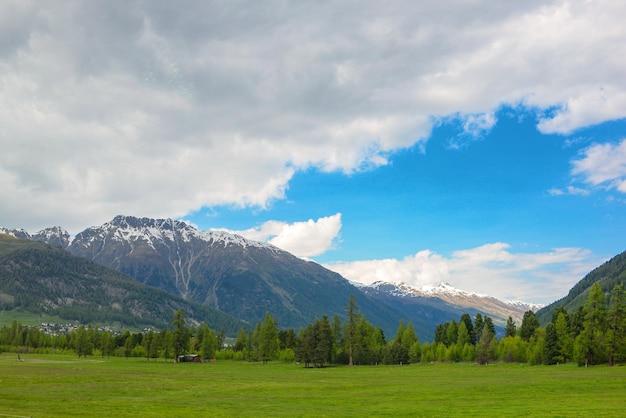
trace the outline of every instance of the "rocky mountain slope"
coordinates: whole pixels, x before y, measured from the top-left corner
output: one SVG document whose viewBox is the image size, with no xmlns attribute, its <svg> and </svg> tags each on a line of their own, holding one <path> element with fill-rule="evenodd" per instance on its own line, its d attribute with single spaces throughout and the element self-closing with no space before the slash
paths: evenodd
<svg viewBox="0 0 626 418">
<path fill-rule="evenodd" d="M 342 277 L 316 263 L 303 260 L 274 246 L 245 239 L 239 236 L 223 232 L 200 231 L 184 222 L 167 219 L 154 219 L 119 216 L 104 225 L 90 228 L 78 234 L 67 248 L 70 253 L 92 260 L 99 264 L 119 271 L 142 283 L 180 296 L 187 300 L 201 303 L 253 323 L 261 319 L 268 311 L 277 319 L 279 326 L 299 328 L 324 315 L 344 314 L 344 308 L 351 294 L 359 294 L 358 290 Z M 393 308 L 376 302 L 364 295 L 357 297 L 357 304 L 369 321 L 390 332 L 398 327 L 399 315 Z"/>
</svg>

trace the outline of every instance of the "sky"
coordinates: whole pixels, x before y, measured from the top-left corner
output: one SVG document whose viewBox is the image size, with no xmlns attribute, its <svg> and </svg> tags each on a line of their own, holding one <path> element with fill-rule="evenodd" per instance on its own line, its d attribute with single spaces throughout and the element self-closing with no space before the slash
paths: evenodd
<svg viewBox="0 0 626 418">
<path fill-rule="evenodd" d="M 221 229 L 271 243 L 304 258 L 314 260 L 356 282 L 395 281 L 418 287 L 446 282 L 461 289 L 503 298 L 547 304 L 561 297 L 590 270 L 626 249 L 626 156 L 626 3 L 611 1 L 486 1 L 304 1 L 230 2 L 67 1 L 62 8 L 54 2 L 4 0 L 0 10 L 0 226 L 32 231 L 59 224 L 73 234 L 121 215 L 182 219 L 204 230 Z"/>
</svg>

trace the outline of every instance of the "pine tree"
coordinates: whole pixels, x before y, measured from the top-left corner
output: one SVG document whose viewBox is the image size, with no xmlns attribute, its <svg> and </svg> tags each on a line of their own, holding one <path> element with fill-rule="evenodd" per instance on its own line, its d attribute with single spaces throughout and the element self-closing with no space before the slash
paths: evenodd
<svg viewBox="0 0 626 418">
<path fill-rule="evenodd" d="M 485 365 L 492 359 L 493 355 L 493 346 L 494 336 L 485 323 L 480 334 L 480 339 L 476 346 L 476 361 L 481 365 Z"/>
<path fill-rule="evenodd" d="M 459 345 L 463 349 L 464 345 L 470 343 L 470 336 L 467 329 L 466 323 L 462 320 L 459 324 L 458 328 L 457 339 L 457 345 Z"/>
<path fill-rule="evenodd" d="M 522 323 L 520 329 L 520 335 L 523 341 L 529 341 L 532 336 L 537 328 L 539 328 L 539 324 L 538 320 L 533 311 L 529 310 L 524 313 Z"/>
<path fill-rule="evenodd" d="M 190 333 L 185 323 L 186 316 L 181 310 L 177 310 L 174 315 L 173 323 L 174 327 L 173 336 L 173 342 L 174 354 L 175 362 L 178 362 L 179 356 L 184 354 L 188 350 L 189 344 Z"/>
<path fill-rule="evenodd" d="M 201 351 L 201 357 L 206 361 L 215 357 L 215 353 L 218 348 L 218 340 L 217 336 L 213 330 L 209 328 L 208 324 L 204 324 L 202 328 L 203 328 L 203 337 L 200 349 Z"/>
<path fill-rule="evenodd" d="M 248 340 L 247 334 L 244 329 L 243 327 L 239 329 L 235 343 L 233 347 L 233 350 L 237 352 L 243 351 L 246 348 L 247 344 L 247 338 Z"/>
<path fill-rule="evenodd" d="M 349 366 L 353 366 L 354 362 L 354 355 L 356 340 L 357 328 L 360 316 L 358 308 L 356 304 L 356 298 L 352 293 L 349 298 L 348 304 L 346 308 L 347 322 L 347 336 L 349 348 Z"/>
<path fill-rule="evenodd" d="M 516 326 L 515 322 L 511 316 L 509 316 L 505 327 L 505 337 L 515 337 L 516 333 Z"/>
<path fill-rule="evenodd" d="M 277 357 L 279 346 L 278 331 L 271 315 L 267 311 L 265 318 L 265 320 L 261 327 L 260 333 L 259 348 L 260 359 L 265 363 Z"/>
<path fill-rule="evenodd" d="M 570 331 L 566 312 L 561 311 L 556 319 L 555 325 L 555 329 L 557 337 L 558 355 L 557 361 L 562 363 L 566 363 L 572 358 L 573 352 L 573 341 L 570 334 Z"/>
<path fill-rule="evenodd" d="M 477 345 L 480 340 L 481 336 L 484 326 L 484 321 L 482 315 L 478 312 L 475 316 L 474 324 L 475 336 L 475 340 Z"/>
<path fill-rule="evenodd" d="M 469 338 L 469 342 L 472 346 L 476 344 L 476 336 L 472 320 L 469 314 L 465 313 L 461 316 L 460 322 L 464 322 Z"/>
<path fill-rule="evenodd" d="M 554 324 L 550 323 L 545 327 L 545 337 L 543 349 L 543 364 L 549 365 L 556 364 L 558 361 L 559 354 L 558 345 L 558 340 L 556 330 Z"/>
<path fill-rule="evenodd" d="M 601 360 L 603 353 L 603 343 L 606 315 L 605 296 L 600 286 L 597 282 L 592 285 L 587 301 L 585 303 L 585 316 L 583 324 L 583 329 L 576 339 L 575 348 L 575 354 L 579 364 L 586 366 L 596 364 Z"/>
<path fill-rule="evenodd" d="M 608 323 L 606 341 L 608 355 L 609 365 L 612 366 L 617 362 L 623 360 L 626 349 L 626 293 L 623 289 L 621 284 L 617 284 L 612 290 L 611 295 L 609 309 L 607 317 Z"/>
<path fill-rule="evenodd" d="M 321 320 L 317 320 L 314 325 L 315 343 L 313 359 L 315 367 L 323 367 L 324 364 L 330 362 L 333 346 L 331 327 L 327 316 L 323 316 Z"/>
</svg>

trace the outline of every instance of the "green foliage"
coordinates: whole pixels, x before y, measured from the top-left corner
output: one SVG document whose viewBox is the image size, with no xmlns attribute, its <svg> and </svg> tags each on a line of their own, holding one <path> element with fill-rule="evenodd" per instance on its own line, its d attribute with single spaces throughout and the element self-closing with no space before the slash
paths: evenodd
<svg viewBox="0 0 626 418">
<path fill-rule="evenodd" d="M 626 355 L 626 291 L 624 291 L 621 284 L 617 284 L 613 289 L 611 293 L 610 302 L 607 318 L 607 328 L 606 341 L 609 365 L 613 365 L 617 362 L 625 361 Z"/>
<path fill-rule="evenodd" d="M 173 339 L 174 358 L 177 363 L 180 355 L 186 354 L 189 346 L 190 332 L 185 322 L 186 317 L 184 313 L 180 309 L 174 313 L 174 318 L 172 323 L 174 327 L 173 335 Z"/>
<path fill-rule="evenodd" d="M 505 337 L 514 337 L 516 334 L 517 328 L 515 322 L 511 316 L 509 316 L 505 327 Z"/>
<path fill-rule="evenodd" d="M 537 317 L 533 311 L 530 310 L 525 312 L 523 318 L 522 323 L 520 329 L 520 335 L 523 340 L 529 341 L 534 334 L 536 329 L 540 327 Z"/>
<path fill-rule="evenodd" d="M 575 344 L 575 355 L 576 359 L 580 365 L 588 365 L 597 364 L 603 361 L 604 351 L 604 335 L 606 323 L 606 310 L 604 294 L 601 287 L 598 283 L 594 283 L 591 288 L 588 299 L 585 303 L 585 316 L 583 324 L 583 329 L 576 339 Z"/>
<path fill-rule="evenodd" d="M 594 284 L 600 285 L 602 291 L 608 294 L 617 284 L 622 284 L 626 283 L 626 252 L 623 252 L 592 271 L 589 273 L 570 290 L 567 296 L 543 308 L 537 312 L 537 316 L 541 324 L 547 324 L 550 320 L 553 311 L 559 307 L 562 307 L 569 312 L 574 312 L 584 305 Z"/>
</svg>

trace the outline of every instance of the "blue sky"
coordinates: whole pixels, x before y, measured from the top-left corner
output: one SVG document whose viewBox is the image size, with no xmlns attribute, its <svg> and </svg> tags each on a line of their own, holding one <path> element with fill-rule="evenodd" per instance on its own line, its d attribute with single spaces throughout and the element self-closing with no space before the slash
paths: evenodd
<svg viewBox="0 0 626 418">
<path fill-rule="evenodd" d="M 548 257 L 539 264 L 542 271 L 556 270 L 574 283 L 588 270 L 625 249 L 626 215 L 624 196 L 608 184 L 589 185 L 584 176 L 572 175 L 574 162 L 584 159 L 585 152 L 601 144 L 620 145 L 626 131 L 626 119 L 619 120 L 579 129 L 569 134 L 542 134 L 537 128 L 539 115 L 536 109 L 503 107 L 496 113 L 493 128 L 475 135 L 464 132 L 461 119 L 451 118 L 439 123 L 426 143 L 392 153 L 386 166 L 347 175 L 340 172 L 326 173 L 313 169 L 297 173 L 290 182 L 284 198 L 270 203 L 267 208 L 214 207 L 184 217 L 202 229 L 226 229 L 248 235 L 252 226 L 258 231 L 266 224 L 278 220 L 288 225 L 340 214 L 340 229 L 316 252 L 303 254 L 349 276 L 348 270 L 340 267 L 362 260 L 404 259 L 426 249 L 449 260 L 458 251 L 499 243 L 486 262 L 497 262 L 504 248 L 511 257 L 506 263 L 514 263 L 515 257 Z M 555 295 L 540 296 L 542 275 L 534 265 L 527 270 L 521 265 L 516 273 L 529 283 L 538 282 L 534 299 L 542 304 L 554 300 Z M 490 294 L 490 280 L 475 288 L 476 274 L 494 274 L 481 267 L 466 282 L 452 275 L 440 275 L 441 280 L 457 280 L 465 286 Z M 564 260 L 556 256 L 555 251 L 567 248 L 576 251 Z M 500 297 L 516 297 L 515 290 L 501 289 Z M 430 284 L 427 280 L 414 282 L 417 286 Z M 297 253 L 301 243 L 295 242 L 292 251 Z M 261 235 L 267 241 L 277 235 Z M 570 262 L 575 266 L 572 270 L 563 266 Z M 584 249 L 594 253 L 581 253 Z"/>
<path fill-rule="evenodd" d="M 604 0 L 502 2 L 493 0 L 436 2 L 424 1 L 234 1 L 151 2 L 65 2 L 63 9 L 47 3 L 8 0 L 0 4 L 0 186 L 0 226 L 36 231 L 57 224 L 74 234 L 89 226 L 103 224 L 119 214 L 187 220 L 202 229 L 224 229 L 277 245 L 301 257 L 313 259 L 357 282 L 400 281 L 419 287 L 444 281 L 462 289 L 534 302 L 550 302 L 562 296 L 591 269 L 624 249 L 626 181 L 626 3 Z"/>
</svg>

